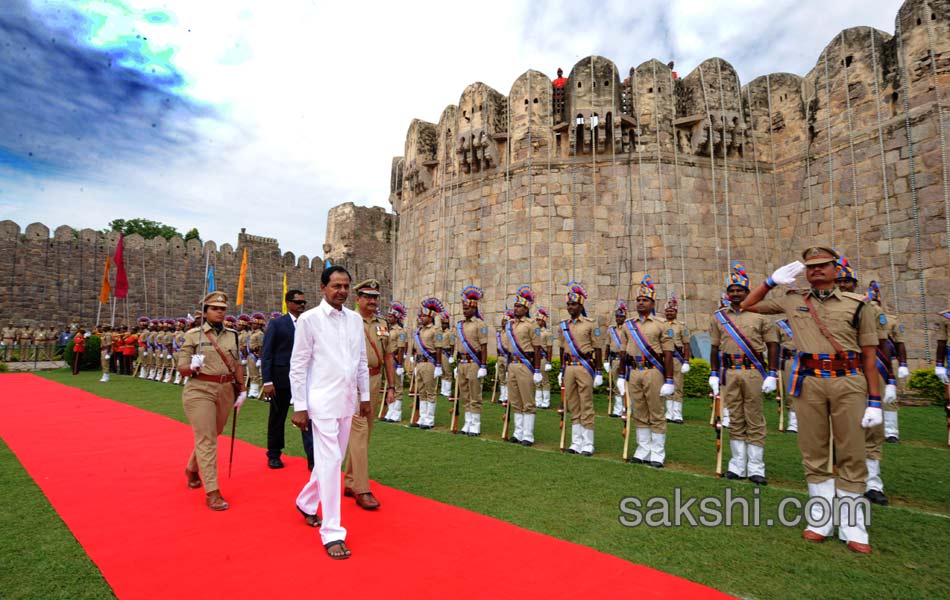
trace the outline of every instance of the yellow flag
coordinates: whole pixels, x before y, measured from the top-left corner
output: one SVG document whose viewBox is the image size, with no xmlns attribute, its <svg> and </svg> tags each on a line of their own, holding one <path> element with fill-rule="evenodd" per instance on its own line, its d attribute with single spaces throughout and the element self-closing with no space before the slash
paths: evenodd
<svg viewBox="0 0 950 600">
<path fill-rule="evenodd" d="M 286 296 L 288 289 L 286 272 L 284 272 L 283 277 L 282 302 L 282 313 L 286 314 L 288 312 L 287 309 Z"/>
<path fill-rule="evenodd" d="M 109 280 L 109 272 L 111 264 L 111 258 L 107 254 L 106 258 L 99 297 L 100 304 L 107 304 L 111 293 L 111 288 Z"/>
<path fill-rule="evenodd" d="M 245 247 L 243 254 L 240 273 L 235 302 L 238 305 L 243 307 L 247 267 L 247 250 Z"/>
</svg>

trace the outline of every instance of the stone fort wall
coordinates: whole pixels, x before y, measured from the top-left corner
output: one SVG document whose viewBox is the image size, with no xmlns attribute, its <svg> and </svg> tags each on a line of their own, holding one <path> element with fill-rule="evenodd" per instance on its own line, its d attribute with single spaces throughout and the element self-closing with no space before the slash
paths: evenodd
<svg viewBox="0 0 950 600">
<path fill-rule="evenodd" d="M 129 285 L 128 301 L 118 299 L 116 306 L 116 323 L 126 322 L 126 313 L 133 323 L 140 315 L 175 318 L 197 310 L 205 287 L 205 259 L 214 265 L 216 288 L 227 292 L 234 304 L 244 248 L 248 251 L 248 270 L 245 289 L 245 312 L 281 310 L 283 272 L 287 274 L 288 288 L 303 289 L 313 307 L 320 299 L 320 277 L 325 265 L 324 258 L 281 252 L 276 239 L 252 235 L 241 230 L 236 245 L 194 240 L 184 241 L 181 237 L 144 239 L 135 233 L 124 238 L 124 256 Z M 119 237 L 117 233 L 104 234 L 91 229 L 76 230 L 62 225 L 51 234 L 47 225 L 32 223 L 23 230 L 13 221 L 1 221 L 0 226 L 0 319 L 59 325 L 75 320 L 88 325 L 95 322 L 104 262 L 107 255 L 112 257 Z M 385 268 L 363 261 L 367 246 L 351 244 L 352 232 L 363 233 L 359 227 L 367 223 L 387 229 L 391 228 L 383 210 L 350 206 L 332 210 L 326 238 L 325 250 L 332 263 L 346 265 L 356 280 L 373 276 L 383 280 L 386 301 L 391 287 L 387 278 L 390 267 L 388 260 L 382 262 Z M 100 322 L 109 323 L 112 309 L 103 306 Z M 114 285 L 116 269 L 112 265 L 109 281 Z M 239 308 L 232 306 L 230 312 L 237 314 Z M 387 250 L 381 251 L 388 257 L 392 254 Z"/>
<path fill-rule="evenodd" d="M 916 360 L 932 361 L 934 318 L 950 304 L 950 191 L 947 179 L 950 93 L 950 0 L 909 0 L 898 10 L 893 34 L 866 27 L 848 28 L 831 39 L 808 74 L 766 74 L 743 85 L 732 66 L 722 58 L 709 58 L 682 78 L 660 60 L 648 60 L 622 74 L 614 62 L 596 55 L 579 60 L 559 89 L 546 74 L 531 69 L 519 77 L 505 95 L 480 82 L 466 87 L 456 104 L 447 105 L 437 123 L 413 120 L 407 131 L 404 155 L 392 160 L 390 201 L 397 216 L 394 289 L 396 297 L 413 304 L 430 293 L 444 298 L 455 316 L 461 313 L 458 292 L 465 284 L 477 284 L 487 292 L 482 311 L 496 325 L 518 286 L 529 283 L 557 318 L 563 318 L 563 292 L 569 279 L 581 280 L 591 294 L 590 314 L 607 321 L 618 298 L 630 299 L 644 272 L 652 274 L 662 303 L 674 291 L 681 300 L 681 315 L 693 330 L 706 331 L 732 260 L 742 261 L 756 284 L 776 267 L 796 259 L 804 246 L 820 241 L 841 248 L 858 270 L 863 287 L 873 278 L 882 283 L 886 306 L 907 325 L 909 354 Z"/>
</svg>

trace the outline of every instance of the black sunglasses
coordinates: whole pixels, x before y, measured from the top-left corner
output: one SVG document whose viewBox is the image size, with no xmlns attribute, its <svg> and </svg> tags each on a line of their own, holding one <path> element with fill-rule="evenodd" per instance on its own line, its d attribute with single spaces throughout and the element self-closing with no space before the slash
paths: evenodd
<svg viewBox="0 0 950 600">
<path fill-rule="evenodd" d="M 306 305 L 308 301 L 304 300 L 290 300 L 289 302 L 294 304 L 301 305 Z"/>
</svg>

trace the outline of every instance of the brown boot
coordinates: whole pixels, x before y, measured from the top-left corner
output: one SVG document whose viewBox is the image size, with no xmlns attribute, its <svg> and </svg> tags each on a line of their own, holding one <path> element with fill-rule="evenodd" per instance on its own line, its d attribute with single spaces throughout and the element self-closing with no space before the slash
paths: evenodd
<svg viewBox="0 0 950 600">
<path fill-rule="evenodd" d="M 373 494 L 370 492 L 359 494 L 355 495 L 356 504 L 361 508 L 365 510 L 374 510 L 379 508 L 380 504 Z"/>
<path fill-rule="evenodd" d="M 192 489 L 198 489 L 201 485 L 201 481 L 199 473 L 195 471 L 188 470 L 186 466 L 185 471 L 188 487 Z"/>
<path fill-rule="evenodd" d="M 218 511 L 223 511 L 229 508 L 228 503 L 223 498 L 218 490 L 215 490 L 206 494 L 206 504 L 211 510 Z"/>
</svg>

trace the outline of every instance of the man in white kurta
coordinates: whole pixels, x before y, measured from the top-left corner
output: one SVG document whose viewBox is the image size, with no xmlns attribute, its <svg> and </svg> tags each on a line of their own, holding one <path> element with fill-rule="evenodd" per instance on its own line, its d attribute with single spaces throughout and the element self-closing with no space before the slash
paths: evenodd
<svg viewBox="0 0 950 600">
<path fill-rule="evenodd" d="M 310 479 L 296 499 L 297 507 L 305 514 L 316 515 L 318 507 L 322 506 L 321 539 L 331 558 L 347 558 L 350 552 L 342 542 L 347 537 L 340 518 L 341 490 L 341 465 L 348 441 L 352 417 L 356 412 L 358 401 L 361 415 L 371 419 L 369 379 L 363 322 L 359 314 L 343 306 L 349 294 L 350 278 L 344 269 L 335 266 L 327 269 L 320 280 L 324 298 L 320 305 L 303 313 L 297 322 L 289 376 L 294 407 L 293 424 L 306 430 L 312 422 L 314 455 L 314 467 Z"/>
</svg>

